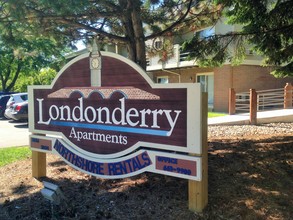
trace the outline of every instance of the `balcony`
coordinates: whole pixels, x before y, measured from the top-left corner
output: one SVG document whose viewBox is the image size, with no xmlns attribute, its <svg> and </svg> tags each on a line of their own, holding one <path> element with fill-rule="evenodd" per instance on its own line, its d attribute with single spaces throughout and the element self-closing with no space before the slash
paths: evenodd
<svg viewBox="0 0 293 220">
<path fill-rule="evenodd" d="M 147 71 L 152 71 L 164 69 L 180 68 L 187 67 L 195 66 L 196 65 L 195 61 L 191 60 L 192 61 L 186 61 L 186 59 L 188 55 L 188 53 L 181 53 L 179 44 L 175 44 L 173 47 L 173 56 L 170 58 L 165 62 L 163 62 L 161 61 L 159 56 L 155 56 L 150 58 L 148 56 L 147 59 Z"/>
</svg>

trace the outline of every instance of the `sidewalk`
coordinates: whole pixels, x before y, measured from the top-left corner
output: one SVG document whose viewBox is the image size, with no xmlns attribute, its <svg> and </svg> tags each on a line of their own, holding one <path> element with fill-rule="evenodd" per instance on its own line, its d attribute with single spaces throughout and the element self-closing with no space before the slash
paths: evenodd
<svg viewBox="0 0 293 220">
<path fill-rule="evenodd" d="M 280 110 L 276 110 L 259 112 L 257 114 L 257 123 L 261 124 L 262 123 L 283 122 L 293 122 L 293 109 L 284 109 Z M 240 114 L 230 115 L 219 117 L 209 118 L 208 121 L 208 125 L 240 125 L 249 124 L 249 117 L 250 119 L 249 113 L 243 113 L 245 114 Z"/>
<path fill-rule="evenodd" d="M 27 123 L 21 122 L 7 121 L 9 120 L 0 119 L 0 148 L 16 146 L 28 146 L 29 144 L 29 134 L 28 127 Z"/>
<path fill-rule="evenodd" d="M 4 120 L 0 120 L 0 148 L 14 146 L 29 146 L 29 134 L 28 127 L 26 123 L 18 123 L 11 121 Z M 261 112 L 256 113 L 258 118 L 257 121 L 260 125 L 261 123 L 282 122 L 293 122 L 293 109 L 286 109 L 282 110 L 278 110 Z M 226 116 L 210 118 L 208 120 L 208 125 L 238 125 L 249 124 L 249 112 L 244 114 L 228 115 Z"/>
</svg>

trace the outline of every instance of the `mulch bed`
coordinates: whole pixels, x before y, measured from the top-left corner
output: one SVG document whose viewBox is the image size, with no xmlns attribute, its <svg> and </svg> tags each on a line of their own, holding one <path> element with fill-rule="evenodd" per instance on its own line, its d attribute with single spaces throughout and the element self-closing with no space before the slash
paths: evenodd
<svg viewBox="0 0 293 220">
<path fill-rule="evenodd" d="M 31 162 L 30 158 L 0 168 L 0 219 L 6 220 L 15 219 L 155 219 L 245 219 L 268 219 L 272 220 L 293 219 L 293 136 L 267 136 L 247 139 L 209 139 L 209 203 L 203 213 L 199 214 L 188 210 L 188 180 L 147 173 L 130 178 L 114 180 L 99 179 L 79 172 L 70 167 L 56 156 L 48 155 L 47 177 L 38 180 L 31 177 Z M 64 194 L 64 199 L 60 206 L 52 205 L 42 197 L 40 191 L 43 187 L 42 180 L 55 183 L 60 186 Z"/>
</svg>

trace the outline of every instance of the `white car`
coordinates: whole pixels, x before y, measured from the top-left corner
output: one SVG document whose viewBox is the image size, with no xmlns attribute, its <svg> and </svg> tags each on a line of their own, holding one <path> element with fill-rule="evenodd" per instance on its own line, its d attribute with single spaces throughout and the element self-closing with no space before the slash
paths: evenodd
<svg viewBox="0 0 293 220">
<path fill-rule="evenodd" d="M 17 93 L 15 94 L 11 94 L 9 99 L 6 105 L 6 109 L 4 115 L 7 119 L 11 119 L 12 118 L 11 115 L 13 109 L 13 105 L 19 103 L 23 102 L 28 100 L 28 94 L 26 93 Z"/>
</svg>

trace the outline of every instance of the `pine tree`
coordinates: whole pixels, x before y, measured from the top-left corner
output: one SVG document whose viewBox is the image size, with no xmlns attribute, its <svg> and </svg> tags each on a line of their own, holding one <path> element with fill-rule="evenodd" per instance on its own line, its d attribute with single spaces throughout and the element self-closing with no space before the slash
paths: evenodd
<svg viewBox="0 0 293 220">
<path fill-rule="evenodd" d="M 264 57 L 264 65 L 275 66 L 273 73 L 276 77 L 282 77 L 293 76 L 293 1 L 287 0 L 261 0 L 257 1 L 249 0 L 237 0 L 233 1 L 227 0 L 216 0 L 214 3 L 223 7 L 222 15 L 228 19 L 228 24 L 241 24 L 242 30 L 238 32 L 233 32 L 222 35 L 215 35 L 202 39 L 195 35 L 193 39 L 184 43 L 183 46 L 184 51 L 188 51 L 192 52 L 189 58 L 194 58 L 198 60 L 199 64 L 203 66 L 217 66 L 222 65 L 227 59 L 238 65 L 245 57 L 245 49 L 250 44 L 252 50 Z M 233 54 L 229 49 L 229 45 L 233 45 L 234 49 Z"/>
<path fill-rule="evenodd" d="M 2 4 L 8 9 L 7 16 L 1 16 L 0 22 L 5 23 L 16 21 L 25 25 L 28 31 L 35 35 L 43 35 L 54 36 L 55 39 L 61 38 L 62 39 L 67 38 L 67 41 L 88 40 L 94 37 L 98 37 L 99 41 L 108 43 L 112 42 L 124 44 L 128 51 L 128 57 L 139 65 L 146 70 L 146 49 L 145 42 L 150 39 L 171 34 L 183 28 L 190 27 L 197 27 L 208 21 L 202 18 L 214 19 L 218 14 L 218 9 L 213 7 L 210 1 L 178 0 L 97 0 L 76 0 L 72 1 L 64 0 L 41 0 L 37 1 L 33 0 L 13 0 L 7 1 L 1 0 Z"/>
</svg>

